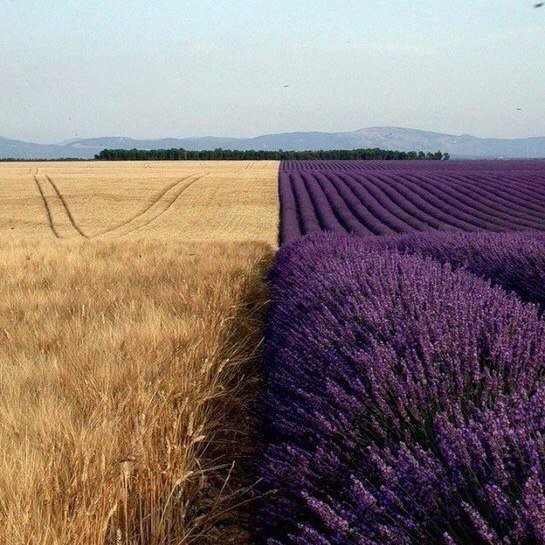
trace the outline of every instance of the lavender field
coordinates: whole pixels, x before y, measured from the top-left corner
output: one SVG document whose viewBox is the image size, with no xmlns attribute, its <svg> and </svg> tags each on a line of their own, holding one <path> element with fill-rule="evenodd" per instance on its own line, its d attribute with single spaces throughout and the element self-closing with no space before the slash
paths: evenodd
<svg viewBox="0 0 545 545">
<path fill-rule="evenodd" d="M 262 540 L 269 545 L 518 545 L 545 544 L 545 320 L 545 162 L 329 162 L 283 162 L 280 175 L 282 245 L 271 273 L 271 300 L 264 358 L 264 390 L 259 408 L 264 448 L 260 469 L 262 500 L 259 516 Z"/>
<path fill-rule="evenodd" d="M 280 236 L 282 242 L 287 242 L 300 235 L 323 231 L 329 231 L 354 234 L 360 236 L 384 235 L 432 230 L 458 230 L 473 231 L 481 229 L 499 231 L 545 229 L 545 161 L 285 161 L 280 168 L 281 229 Z"/>
</svg>

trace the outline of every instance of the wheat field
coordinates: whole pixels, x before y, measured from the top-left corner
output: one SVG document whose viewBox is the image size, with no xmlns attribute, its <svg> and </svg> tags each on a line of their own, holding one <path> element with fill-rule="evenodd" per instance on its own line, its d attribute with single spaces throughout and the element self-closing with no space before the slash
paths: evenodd
<svg viewBox="0 0 545 545">
<path fill-rule="evenodd" d="M 277 181 L 278 162 L 272 161 L 159 161 L 153 162 L 74 162 L 0 163 L 0 236 L 18 239 L 50 237 L 58 238 L 111 239 L 122 237 L 141 238 L 150 237 L 198 241 L 237 240 L 260 240 L 276 245 L 278 210 Z"/>
<path fill-rule="evenodd" d="M 107 545 L 242 544 L 250 541 L 248 513 L 252 508 L 254 482 L 249 462 L 254 444 L 249 408 L 258 388 L 257 364 L 267 297 L 265 277 L 277 236 L 276 164 L 272 163 L 20 163 L 0 165 L 0 539 L 1 545 Z"/>
</svg>

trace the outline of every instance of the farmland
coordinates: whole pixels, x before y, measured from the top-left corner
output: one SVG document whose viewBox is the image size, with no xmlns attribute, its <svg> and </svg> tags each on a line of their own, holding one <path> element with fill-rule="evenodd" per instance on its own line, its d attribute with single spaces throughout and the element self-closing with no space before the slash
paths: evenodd
<svg viewBox="0 0 545 545">
<path fill-rule="evenodd" d="M 312 235 L 279 251 L 273 271 L 272 307 L 265 356 L 264 433 L 268 440 L 263 462 L 263 486 L 281 491 L 263 506 L 262 520 L 271 543 L 462 544 L 485 543 L 543 543 L 543 484 L 545 477 L 543 426 L 544 410 L 545 326 L 534 305 L 525 304 L 528 284 L 541 293 L 533 299 L 545 304 L 542 287 L 545 277 L 545 240 L 535 235 L 472 234 L 458 238 L 453 258 L 454 268 L 459 255 L 485 249 L 485 257 L 476 256 L 464 270 L 453 270 L 447 249 L 438 261 L 422 258 L 416 245 L 405 245 L 406 253 L 357 238 L 331 234 Z M 509 283 L 510 267 L 517 262 L 527 282 Z M 420 248 L 449 248 L 445 241 L 429 239 Z M 510 294 L 480 278 L 486 262 L 491 281 L 509 290 Z"/>
<path fill-rule="evenodd" d="M 69 239 L 113 240 L 117 238 L 161 238 L 194 241 L 225 241 L 260 240 L 276 245 L 278 208 L 277 187 L 277 162 L 167 162 L 52 163 L 0 163 L 0 235 L 4 238 L 41 240 L 50 238 Z"/>
<path fill-rule="evenodd" d="M 279 491 L 263 502 L 258 516 L 268 545 L 400 545 L 545 544 L 545 324 L 542 317 L 545 306 L 545 163 L 539 162 L 366 163 L 309 161 L 283 163 L 280 174 L 281 238 L 285 243 L 278 253 L 271 273 L 271 302 L 264 356 L 264 386 L 260 408 L 264 441 L 260 488 Z"/>
<path fill-rule="evenodd" d="M 168 545 L 172 544 L 363 545 L 545 545 L 545 161 L 334 161 L 25 163 L 0 164 L 0 400 L 0 544 Z"/>
<path fill-rule="evenodd" d="M 542 161 L 470 162 L 345 161 L 316 161 L 282 163 L 279 183 L 282 206 L 281 236 L 283 241 L 288 241 L 300 235 L 324 230 L 365 236 L 407 233 L 415 231 L 459 229 L 469 231 L 481 229 L 500 231 L 545 229 L 545 181 Z"/>
<path fill-rule="evenodd" d="M 266 299 L 265 276 L 277 234 L 277 163 L 163 163 L 159 164 L 19 163 L 0 165 L 0 404 L 0 544 L 5 545 L 105 545 L 164 545 L 172 543 L 246 543 L 249 524 L 244 524 L 248 487 L 254 482 L 246 466 L 255 443 L 248 406 L 255 395 L 259 352 Z"/>
</svg>

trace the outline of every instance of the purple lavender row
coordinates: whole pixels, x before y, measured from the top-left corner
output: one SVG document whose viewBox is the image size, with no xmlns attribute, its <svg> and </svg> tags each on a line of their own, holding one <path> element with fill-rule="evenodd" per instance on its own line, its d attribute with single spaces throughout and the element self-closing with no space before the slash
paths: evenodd
<svg viewBox="0 0 545 545">
<path fill-rule="evenodd" d="M 506 213 L 493 209 L 494 202 L 489 199 L 478 199 L 475 191 L 471 191 L 469 196 L 458 183 L 454 186 L 443 181 L 438 177 L 430 178 L 422 175 L 408 174 L 401 177 L 415 182 L 423 191 L 427 191 L 435 196 L 449 206 L 464 212 L 468 217 L 472 217 L 478 220 L 484 228 L 492 228 L 490 226 L 508 230 L 512 228 L 517 229 L 529 228 L 537 229 L 545 227 L 545 214 L 537 221 L 531 221 L 521 216 L 520 212 L 513 211 L 512 206 Z"/>
<path fill-rule="evenodd" d="M 265 390 L 261 405 L 265 444 L 262 465 L 262 491 L 268 494 L 260 512 L 264 541 L 269 545 L 402 545 L 545 544 L 545 323 L 539 319 L 535 308 L 470 273 L 477 273 L 531 301 L 544 305 L 545 243 L 538 234 L 437 234 L 372 239 L 322 234 L 302 238 L 280 249 L 272 273 L 272 299 L 265 351 Z M 404 256 L 393 249 L 416 254 Z M 452 265 L 422 257 L 431 256 Z M 463 264 L 467 270 L 452 271 Z"/>
<path fill-rule="evenodd" d="M 487 182 L 477 177 L 470 176 L 449 175 L 449 177 L 443 176 L 442 179 L 454 186 L 466 194 L 475 194 L 479 200 L 484 200 L 489 205 L 502 212 L 517 213 L 522 217 L 527 216 L 533 220 L 543 221 L 545 214 L 545 183 L 541 189 L 543 193 L 539 194 L 534 188 L 532 194 L 528 194 L 528 187 L 521 186 L 511 181 L 508 185 L 504 179 L 498 179 L 493 183 Z"/>
<path fill-rule="evenodd" d="M 387 172 L 408 170 L 421 172 L 430 171 L 435 172 L 439 171 L 450 172 L 454 171 L 471 172 L 502 172 L 530 173 L 541 176 L 545 176 L 545 160 L 461 160 L 443 161 L 371 160 L 345 160 L 341 161 L 335 160 L 287 160 L 282 162 L 282 171 L 290 171 L 304 169 L 309 171 L 314 170 L 332 169 L 339 170 L 355 170 L 362 171 L 378 170 Z"/>
<path fill-rule="evenodd" d="M 281 242 L 287 242 L 301 235 L 322 230 L 366 236 L 439 229 L 444 230 L 461 229 L 467 231 L 483 230 L 498 231 L 545 230 L 545 162 L 535 161 L 480 162 L 340 161 L 286 161 L 281 164 L 280 175 L 281 194 L 281 206 L 286 220 L 282 222 L 280 236 Z"/>
<path fill-rule="evenodd" d="M 545 312 L 545 232 L 534 232 L 491 233 L 483 231 L 471 233 L 460 231 L 451 232 L 429 231 L 431 232 L 367 239 L 365 243 L 366 248 L 377 250 L 393 250 L 403 254 L 411 254 L 433 259 L 444 264 L 448 264 L 454 269 L 463 269 L 491 283 L 517 295 L 523 301 L 537 306 L 540 313 Z"/>
</svg>

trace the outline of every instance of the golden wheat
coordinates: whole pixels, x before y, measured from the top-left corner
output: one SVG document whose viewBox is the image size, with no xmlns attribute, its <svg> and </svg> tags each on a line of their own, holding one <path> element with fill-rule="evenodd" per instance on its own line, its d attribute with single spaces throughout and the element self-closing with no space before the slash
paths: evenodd
<svg viewBox="0 0 545 545">
<path fill-rule="evenodd" d="M 264 272 L 276 239 L 278 211 L 276 180 L 277 163 L 228 162 L 100 163 L 0 163 L 0 488 L 0 544 L 7 545 L 167 545 L 197 543 L 243 543 L 247 538 L 242 507 L 251 497 L 251 474 L 244 468 L 253 445 L 247 405 L 255 393 L 255 363 L 262 332 L 262 313 L 266 298 Z"/>
<path fill-rule="evenodd" d="M 263 277 L 271 252 L 264 243 L 194 244 L 174 241 L 60 242 L 37 244 L 5 244 L 1 246 L 0 293 L 0 543 L 8 545 L 104 545 L 160 545 L 190 543 L 244 543 L 240 514 L 232 507 L 247 500 L 243 488 L 249 484 L 242 467 L 250 446 L 247 403 L 255 389 L 255 359 L 261 333 L 263 307 L 266 299 Z"/>
<path fill-rule="evenodd" d="M 278 214 L 277 176 L 278 163 L 274 161 L 169 161 L 165 162 L 104 162 L 0 163 L 0 239 L 47 238 L 115 239 L 120 237 L 137 238 L 173 238 L 192 241 L 243 240 L 261 240 L 276 245 Z"/>
</svg>

